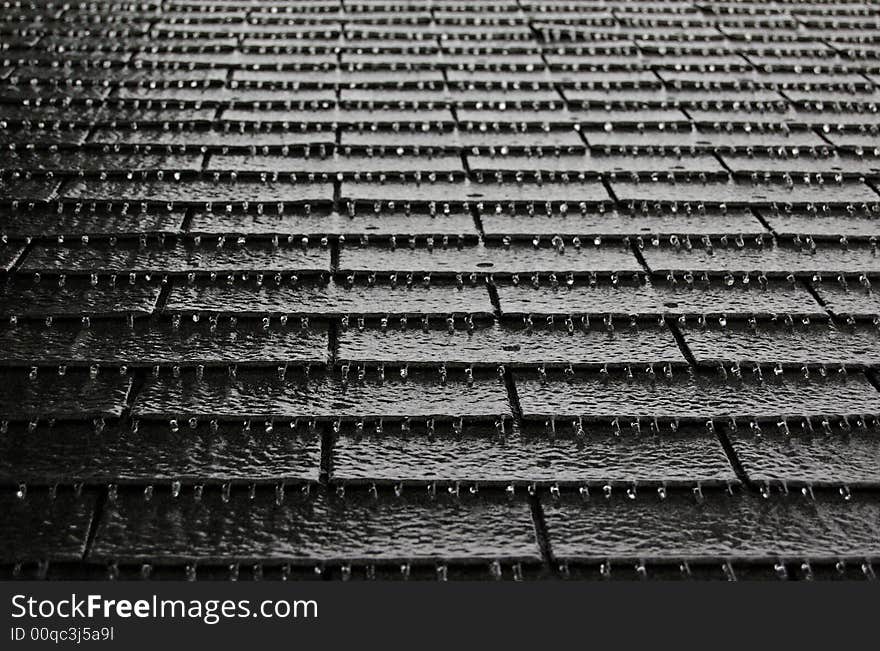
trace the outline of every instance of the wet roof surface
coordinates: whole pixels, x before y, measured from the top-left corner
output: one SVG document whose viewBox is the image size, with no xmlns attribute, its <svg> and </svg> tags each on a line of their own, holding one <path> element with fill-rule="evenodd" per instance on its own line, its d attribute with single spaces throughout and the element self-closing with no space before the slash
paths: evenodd
<svg viewBox="0 0 880 651">
<path fill-rule="evenodd" d="M 880 8 L 872 2 L 445 0 L 171 0 L 165 2 L 7 3 L 0 26 L 0 449 L 0 575 L 27 578 L 793 578 L 873 578 L 880 558 L 880 155 Z"/>
</svg>

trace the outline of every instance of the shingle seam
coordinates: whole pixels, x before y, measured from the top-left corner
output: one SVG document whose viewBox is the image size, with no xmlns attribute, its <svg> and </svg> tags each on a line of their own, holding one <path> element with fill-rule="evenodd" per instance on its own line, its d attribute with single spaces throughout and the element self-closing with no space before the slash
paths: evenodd
<svg viewBox="0 0 880 651">
<path fill-rule="evenodd" d="M 516 0 L 516 5 L 525 17 L 527 25 L 531 33 L 531 37 L 537 44 L 542 45 L 547 41 L 542 32 L 536 28 L 532 16 L 528 12 L 526 7 L 524 7 L 520 1 Z M 543 58 L 543 47 L 542 49 L 542 60 Z M 546 65 L 546 60 L 544 60 L 544 61 Z"/>
<path fill-rule="evenodd" d="M 187 207 L 184 212 L 184 216 L 179 229 L 179 234 L 186 234 L 188 233 L 195 214 L 193 207 Z M 205 154 L 206 158 L 211 154 Z"/>
<path fill-rule="evenodd" d="M 81 560 L 84 562 L 88 559 L 92 551 L 102 521 L 105 513 L 109 490 L 107 487 L 102 487 L 99 491 L 96 497 L 93 511 L 89 523 L 82 554 Z"/>
<path fill-rule="evenodd" d="M 754 490 L 754 483 L 748 475 L 727 434 L 723 427 L 713 426 L 712 430 L 722 448 L 733 471 L 746 488 L 750 490 Z M 664 319 L 667 326 L 672 333 L 680 350 L 690 366 L 695 372 L 700 367 L 695 356 L 689 347 L 678 325 L 673 318 L 665 317 Z"/>
<path fill-rule="evenodd" d="M 822 132 L 822 129 L 816 126 L 814 126 L 807 129 L 811 131 L 830 146 L 836 150 L 838 149 L 833 142 Z"/>
<path fill-rule="evenodd" d="M 472 172 L 470 166 L 468 159 L 468 155 L 463 148 L 459 153 L 463 170 L 464 170 L 465 174 L 469 180 L 474 181 L 474 177 Z"/>
<path fill-rule="evenodd" d="M 508 367 L 504 367 L 503 378 L 509 404 L 515 424 L 519 427 L 522 421 L 522 410 L 518 392 L 512 370 Z"/>
<path fill-rule="evenodd" d="M 626 239 L 632 253 L 642 267 L 646 274 L 651 275 L 654 273 L 650 267 L 642 251 L 639 247 L 638 241 L 627 237 Z"/>
<path fill-rule="evenodd" d="M 873 191 L 880 196 L 880 190 L 876 183 L 873 179 L 865 178 L 864 183 Z"/>
<path fill-rule="evenodd" d="M 560 97 L 565 107 L 571 107 L 572 103 L 567 97 L 562 86 L 560 84 L 554 83 L 553 88 Z"/>
<path fill-rule="evenodd" d="M 728 173 L 729 175 L 733 176 L 735 173 L 730 167 L 718 151 L 713 150 L 712 155 L 718 162 Z"/>
<path fill-rule="evenodd" d="M 749 57 L 748 53 L 738 52 L 734 53 L 743 60 L 747 63 L 749 67 L 758 72 L 758 67 Z"/>
<path fill-rule="evenodd" d="M 167 279 L 162 285 L 151 315 L 151 320 L 154 321 L 165 312 L 165 310 L 174 282 L 172 279 Z"/>
<path fill-rule="evenodd" d="M 321 429 L 320 442 L 319 481 L 322 484 L 327 484 L 333 479 L 334 457 L 335 438 L 334 434 L 330 428 L 325 425 Z"/>
<path fill-rule="evenodd" d="M 759 207 L 754 206 L 750 206 L 749 210 L 754 217 L 765 227 L 765 229 L 775 237 L 779 237 L 779 233 L 776 231 L 765 217 L 762 211 Z"/>
<path fill-rule="evenodd" d="M 824 301 L 810 281 L 802 277 L 800 278 L 796 278 L 797 281 L 811 296 L 828 314 L 830 319 L 833 321 L 837 320 L 836 316 L 828 306 L 826 302 Z"/>
<path fill-rule="evenodd" d="M 559 575 L 558 564 L 552 549 L 551 537 L 547 524 L 541 500 L 536 491 L 532 491 L 529 497 L 529 506 L 537 544 L 546 568 L 550 575 L 556 577 Z"/>
<path fill-rule="evenodd" d="M 604 174 L 600 173 L 599 175 L 599 179 L 603 185 L 606 191 L 616 206 L 620 207 L 620 202 L 610 183 Z"/>
<path fill-rule="evenodd" d="M 677 324 L 674 317 L 670 316 L 663 316 L 664 322 L 672 334 L 683 356 L 691 367 L 696 368 L 698 367 L 698 363 L 692 352 L 687 345 L 683 334 Z"/>
<path fill-rule="evenodd" d="M 480 238 L 485 238 L 485 231 L 483 222 L 482 217 L 476 204 L 472 203 L 468 203 L 468 207 L 471 213 L 474 223 L 474 225 Z"/>
</svg>

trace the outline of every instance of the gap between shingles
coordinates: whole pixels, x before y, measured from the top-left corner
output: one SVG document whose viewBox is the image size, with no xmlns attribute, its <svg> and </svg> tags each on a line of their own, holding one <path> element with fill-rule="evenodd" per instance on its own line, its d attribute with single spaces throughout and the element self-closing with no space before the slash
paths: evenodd
<svg viewBox="0 0 880 651">
<path fill-rule="evenodd" d="M 533 494 L 529 496 L 529 506 L 537 543 L 543 560 L 549 572 L 555 576 L 558 574 L 558 566 L 553 551 L 542 503 L 537 494 Z"/>
<path fill-rule="evenodd" d="M 730 465 L 737 477 L 747 489 L 752 490 L 755 485 L 746 471 L 730 439 L 722 426 L 717 426 L 713 428 L 716 438 L 721 446 Z M 695 372 L 699 371 L 699 365 L 693 353 L 690 349 L 674 318 L 666 317 L 664 321 L 675 339 L 680 350 L 690 366 Z"/>
<path fill-rule="evenodd" d="M 87 560 L 91 552 L 106 508 L 106 504 L 108 500 L 108 489 L 105 487 L 99 490 L 95 500 L 95 505 L 90 519 L 85 542 L 81 558 L 82 562 Z"/>
</svg>

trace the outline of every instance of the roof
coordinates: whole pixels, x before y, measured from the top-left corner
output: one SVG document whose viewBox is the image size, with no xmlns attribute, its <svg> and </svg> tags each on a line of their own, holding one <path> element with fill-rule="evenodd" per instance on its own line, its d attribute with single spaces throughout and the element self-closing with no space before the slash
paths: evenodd
<svg viewBox="0 0 880 651">
<path fill-rule="evenodd" d="M 872 578 L 880 555 L 880 304 L 879 9 L 870 3 L 460 0 L 170 0 L 162 3 L 10 4 L 0 25 L 0 442 L 1 576 L 61 578 Z"/>
</svg>

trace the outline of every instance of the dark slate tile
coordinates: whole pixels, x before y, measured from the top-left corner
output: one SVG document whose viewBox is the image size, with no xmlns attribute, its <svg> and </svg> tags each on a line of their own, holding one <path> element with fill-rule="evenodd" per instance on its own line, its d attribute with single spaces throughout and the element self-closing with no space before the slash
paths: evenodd
<svg viewBox="0 0 880 651">
<path fill-rule="evenodd" d="M 38 171 L 50 171 L 58 173 L 97 172 L 137 173 L 146 172 L 153 174 L 158 170 L 179 171 L 195 171 L 201 169 L 202 155 L 195 154 L 137 153 L 133 152 L 107 153 L 87 150 L 73 151 L 66 150 L 62 152 L 27 151 L 10 154 L 3 165 L 8 169 L 16 169 Z"/>
<path fill-rule="evenodd" d="M 489 560 L 499 558 L 540 559 L 526 500 L 488 497 L 455 499 L 441 496 L 435 499 L 405 492 L 401 498 L 385 495 L 378 499 L 350 490 L 343 499 L 316 490 L 304 498 L 291 490 L 279 505 L 274 494 L 262 494 L 253 500 L 245 493 L 233 492 L 225 502 L 217 491 L 207 491 L 199 501 L 188 492 L 176 500 L 163 493 L 146 502 L 142 496 L 122 495 L 108 505 L 108 512 L 91 554 L 92 559 L 132 559 L 136 558 L 185 559 L 273 558 L 323 561 L 336 559 L 401 560 Z"/>
<path fill-rule="evenodd" d="M 5 325 L 0 330 L 0 365 L 26 365 L 39 364 L 41 360 L 59 360 L 69 356 L 77 338 L 79 326 L 72 326 L 68 324 L 48 325 L 44 323 L 25 322 Z"/>
<path fill-rule="evenodd" d="M 8 433 L 0 442 L 0 476 L 9 481 L 33 483 L 77 482 L 133 484 L 170 483 L 174 481 L 204 482 L 285 480 L 316 481 L 319 475 L 320 449 L 319 434 L 258 422 L 246 431 L 240 423 L 218 425 L 215 432 L 207 422 L 190 429 L 188 421 L 182 421 L 175 433 L 165 425 L 136 423 L 136 429 L 108 429 L 96 436 L 93 430 L 71 424 L 52 428 L 40 428 L 33 432 Z"/>
<path fill-rule="evenodd" d="M 143 211 L 139 208 L 133 210 L 99 207 L 95 204 L 65 207 L 60 214 L 57 208 L 47 208 L 23 206 L 17 208 L 0 207 L 0 232 L 8 236 L 17 238 L 55 236 L 67 237 L 90 236 L 129 236 L 156 233 L 173 233 L 179 231 L 184 221 L 183 210 L 148 209 Z"/>
<path fill-rule="evenodd" d="M 809 85 L 787 89 L 785 95 L 793 102 L 799 103 L 808 102 L 819 102 L 827 110 L 828 105 L 832 107 L 837 103 L 847 103 L 851 102 L 857 105 L 864 106 L 876 101 L 880 96 L 876 89 L 860 88 L 856 87 L 826 88 L 819 89 Z"/>
<path fill-rule="evenodd" d="M 486 172 L 523 172 L 526 179 L 532 180 L 537 171 L 545 175 L 551 172 L 559 173 L 620 174 L 628 177 L 632 173 L 686 174 L 703 172 L 709 174 L 722 173 L 724 169 L 715 157 L 707 153 L 674 156 L 670 155 L 632 154 L 605 154 L 598 150 L 580 155 L 572 154 L 535 156 L 511 154 L 499 156 L 467 155 L 470 170 Z"/>
<path fill-rule="evenodd" d="M 450 101 L 450 93 L 443 85 L 425 85 L 421 88 L 390 88 L 359 86 L 351 88 L 341 88 L 339 93 L 341 102 L 345 105 L 358 105 L 371 102 L 375 105 L 383 105 L 401 102 L 421 104 L 425 103 L 444 104 Z M 400 56 L 396 54 L 395 55 L 379 53 L 379 56 Z M 558 100 L 558 94 L 553 93 L 553 99 Z M 426 56 L 437 56 L 436 53 Z M 341 54 L 345 57 L 346 53 Z"/>
<path fill-rule="evenodd" d="M 42 280 L 38 282 L 27 278 L 17 278 L 0 285 L 0 315 L 8 319 L 13 317 L 36 318 L 59 316 L 79 317 L 88 315 L 97 316 L 147 315 L 153 312 L 162 287 L 157 283 L 149 283 L 141 279 L 131 283 L 126 279 L 115 284 L 105 281 L 93 285 L 85 279 L 70 279 L 61 284 L 57 281 Z"/>
<path fill-rule="evenodd" d="M 850 283 L 845 287 L 829 282 L 813 283 L 817 294 L 831 312 L 841 316 L 866 317 L 873 318 L 880 314 L 880 297 L 871 287 L 870 282 L 863 286 L 856 282 Z"/>
<path fill-rule="evenodd" d="M 827 430 L 817 426 L 814 432 L 801 432 L 793 427 L 789 435 L 773 431 L 763 432 L 761 436 L 756 436 L 741 428 L 728 435 L 738 458 L 751 479 L 756 482 L 784 482 L 792 485 L 805 484 L 817 486 L 827 484 L 842 486 L 876 485 L 880 479 L 880 467 L 877 462 L 880 457 L 880 433 L 875 426 L 865 430 L 841 431 L 839 424 L 829 425 Z"/>
<path fill-rule="evenodd" d="M 591 285 L 576 282 L 571 288 L 561 283 L 554 287 L 544 279 L 536 286 L 525 281 L 516 286 L 500 283 L 497 289 L 502 313 L 508 315 L 548 314 L 557 315 L 659 315 L 663 314 L 693 316 L 712 314 L 766 315 L 783 314 L 826 316 L 825 311 L 802 286 L 770 281 L 764 289 L 756 283 L 727 285 L 719 281 L 687 283 L 678 279 L 674 285 L 660 281 L 635 284 L 628 280 L 616 286 L 606 283 Z"/>
<path fill-rule="evenodd" d="M 877 140 L 878 130 L 876 128 L 869 130 L 848 130 L 832 132 L 827 137 L 835 146 L 856 152 L 858 154 L 867 152 L 875 157 L 877 154 Z"/>
<path fill-rule="evenodd" d="M 476 129 L 481 124 L 507 123 L 528 125 L 534 128 L 545 124 L 556 127 L 573 127 L 578 117 L 574 112 L 569 111 L 563 104 L 552 108 L 516 108 L 512 107 L 494 108 L 481 108 L 477 109 L 463 108 L 456 111 L 457 119 L 466 127 L 471 126 Z M 584 115 L 585 120 L 589 119 Z"/>
<path fill-rule="evenodd" d="M 144 52 L 136 55 L 135 62 L 163 62 L 202 65 L 213 65 L 227 67 L 278 65 L 290 66 L 301 65 L 323 65 L 327 64 L 336 65 L 337 57 L 331 52 L 310 54 L 302 53 L 287 54 L 232 51 L 219 53 L 215 52 L 174 52 Z M 241 19 L 241 15 L 230 11 L 230 17 Z M 222 18 L 217 12 L 210 12 L 217 18 Z"/>
<path fill-rule="evenodd" d="M 11 125 L 0 129 L 0 143 L 5 149 L 12 146 L 21 147 L 35 146 L 46 147 L 68 145 L 78 146 L 85 141 L 88 131 L 86 127 L 72 128 L 60 127 L 53 124 L 43 128 L 31 126 Z"/>
<path fill-rule="evenodd" d="M 87 371 L 68 371 L 62 376 L 56 371 L 45 370 L 31 377 L 31 370 L 3 370 L 0 385 L 0 416 L 3 420 L 20 421 L 51 418 L 75 420 L 118 417 L 122 414 L 131 384 L 131 379 L 116 372 L 105 371 L 92 378 Z"/>
<path fill-rule="evenodd" d="M 524 184 L 470 183 L 465 181 L 454 183 L 443 181 L 423 183 L 404 183 L 389 179 L 388 183 L 343 183 L 341 192 L 344 200 L 360 203 L 407 203 L 416 204 L 432 202 L 441 203 L 502 203 L 506 207 L 510 204 L 534 203 L 543 206 L 547 201 L 554 204 L 566 203 L 573 207 L 582 201 L 589 204 L 608 201 L 609 196 L 600 182 L 592 180 L 567 183 Z"/>
<path fill-rule="evenodd" d="M 600 86 L 606 84 L 615 87 L 623 87 L 630 88 L 645 85 L 659 86 L 657 79 L 652 72 L 648 70 L 621 72 L 616 71 L 570 70 L 551 71 L 551 80 L 564 86 L 593 85 Z"/>
<path fill-rule="evenodd" d="M 492 306 L 487 288 L 482 285 L 457 287 L 434 284 L 427 288 L 420 282 L 407 287 L 401 277 L 399 285 L 392 287 L 385 281 L 372 287 L 364 284 L 342 285 L 332 282 L 328 285 L 307 283 L 256 286 L 239 283 L 218 285 L 195 284 L 174 285 L 166 307 L 169 312 L 192 313 L 211 313 L 260 316 L 274 314 L 329 316 L 355 315 L 370 316 L 384 316 L 469 314 L 491 316 Z"/>
<path fill-rule="evenodd" d="M 339 269 L 348 272 L 421 272 L 440 275 L 447 274 L 526 274 L 532 272 L 584 273 L 593 272 L 606 274 L 621 271 L 642 271 L 642 267 L 628 247 L 609 244 L 599 247 L 591 246 L 579 249 L 571 247 L 560 250 L 547 246 L 538 249 L 524 246 L 516 246 L 508 248 L 496 247 L 471 246 L 458 249 L 392 249 L 388 247 L 347 247 L 341 251 Z"/>
<path fill-rule="evenodd" d="M 880 329 L 866 325 L 857 325 L 841 327 L 815 320 L 808 325 L 798 321 L 789 326 L 778 322 L 771 324 L 762 323 L 752 328 L 743 323 L 731 324 L 722 327 L 715 324 L 706 330 L 694 327 L 683 329 L 685 342 L 698 361 L 731 363 L 740 362 L 795 364 L 875 365 L 880 364 Z"/>
<path fill-rule="evenodd" d="M 106 102 L 98 107 L 92 120 L 100 124 L 117 125 L 121 124 L 133 129 L 137 126 L 153 124 L 164 128 L 166 124 L 182 123 L 199 124 L 206 126 L 214 120 L 215 110 L 210 107 L 194 106 L 190 107 L 184 106 L 164 105 L 160 102 L 158 106 L 143 106 L 120 103 Z"/>
<path fill-rule="evenodd" d="M 513 104 L 517 103 L 526 104 L 543 104 L 558 103 L 559 95 L 554 89 L 546 88 L 500 88 L 496 89 L 478 88 L 471 88 L 466 85 L 464 86 L 451 85 L 447 94 L 456 105 L 475 105 L 481 103 L 485 105 Z M 347 98 L 347 94 L 343 89 L 342 96 L 343 100 Z"/>
<path fill-rule="evenodd" d="M 611 499 L 595 498 L 584 501 L 577 498 L 568 498 L 544 507 L 553 551 L 558 557 L 604 559 L 611 557 L 689 559 L 807 557 L 832 557 L 873 553 L 880 548 L 880 539 L 874 525 L 880 512 L 880 506 L 871 498 L 847 502 L 838 497 L 825 496 L 811 500 L 794 493 L 789 497 L 774 497 L 768 500 L 749 494 L 716 495 L 699 502 L 692 497 L 672 495 L 662 501 L 651 495 L 641 495 L 633 501 L 621 493 Z"/>
<path fill-rule="evenodd" d="M 270 203 L 275 202 L 317 204 L 330 202 L 333 197 L 332 185 L 325 183 L 293 183 L 288 180 L 268 183 L 242 181 L 233 183 L 196 180 L 133 182 L 88 180 L 76 181 L 63 191 L 63 197 L 68 200 L 131 202 L 154 202 L 203 205 L 210 203 Z"/>
<path fill-rule="evenodd" d="M 438 236 L 437 245 L 442 247 L 442 237 L 477 236 L 477 230 L 471 212 L 460 210 L 433 214 L 417 213 L 360 211 L 351 216 L 337 213 L 325 214 L 299 214 L 287 211 L 281 214 L 271 210 L 262 214 L 244 213 L 240 211 L 208 211 L 194 210 L 190 221 L 188 232 L 196 234 L 234 234 L 288 237 L 297 235 L 315 237 L 327 235 L 343 235 L 347 238 L 380 237 Z"/>
<path fill-rule="evenodd" d="M 809 236 L 816 238 L 841 240 L 839 238 L 880 238 L 880 223 L 876 209 L 869 209 L 865 206 L 851 211 L 843 210 L 827 210 L 811 212 L 803 210 L 762 210 L 761 215 L 777 234 L 787 236 Z"/>
<path fill-rule="evenodd" d="M 243 418 L 314 419 L 361 418 L 397 420 L 406 417 L 447 419 L 460 417 L 489 419 L 510 413 L 504 384 L 490 373 L 487 378 L 469 383 L 458 377 L 450 377 L 449 382 L 441 385 L 438 371 L 421 373 L 414 370 L 406 374 L 392 370 L 374 369 L 360 381 L 352 371 L 346 379 L 343 372 L 329 375 L 316 370 L 305 377 L 302 371 L 290 370 L 283 379 L 273 372 L 242 370 L 233 378 L 222 372 L 206 372 L 201 380 L 195 372 L 186 372 L 178 378 L 163 376 L 149 379 L 137 398 L 132 411 L 137 417 L 160 419 L 183 417 L 207 419 L 239 420 Z"/>
<path fill-rule="evenodd" d="M 426 332 L 417 328 L 379 330 L 374 328 L 363 330 L 349 328 L 339 334 L 339 359 L 354 362 L 388 362 L 422 364 L 479 364 L 514 366 L 542 364 L 561 365 L 598 365 L 628 362 L 662 362 L 681 363 L 685 362 L 671 333 L 664 328 L 622 328 L 608 332 L 598 323 L 588 329 L 572 324 L 570 333 L 561 320 L 557 329 L 541 328 L 529 331 L 520 326 L 506 326 L 478 327 L 472 331 L 457 329 L 452 331 L 430 330 Z"/>
<path fill-rule="evenodd" d="M 335 102 L 336 94 L 332 88 L 314 89 L 291 89 L 267 87 L 263 88 L 247 87 L 185 87 L 181 88 L 176 86 L 151 88 L 152 87 L 121 87 L 112 92 L 112 97 L 126 100 L 187 102 L 226 106 L 236 104 L 245 104 L 257 102 L 271 102 L 317 103 Z M 215 52 L 204 56 L 216 57 Z M 272 54 L 265 57 L 280 56 Z M 159 55 L 172 53 L 156 53 Z"/>
<path fill-rule="evenodd" d="M 582 133 L 591 147 L 609 147 L 615 150 L 636 148 L 640 151 L 661 148 L 671 150 L 678 148 L 685 150 L 706 150 L 711 151 L 717 148 L 727 149 L 770 148 L 820 147 L 827 144 L 820 136 L 811 130 L 755 130 L 733 129 L 727 130 L 699 129 L 695 127 L 691 129 L 646 129 L 642 131 L 631 129 L 615 129 L 608 131 L 603 129 L 585 130 Z"/>
<path fill-rule="evenodd" d="M 209 128 L 193 123 L 180 123 L 179 128 L 166 129 L 149 126 L 135 130 L 122 127 L 98 127 L 89 136 L 88 142 L 103 145 L 131 145 L 196 149 L 203 147 L 223 151 L 223 147 L 243 149 L 269 147 L 276 148 L 313 146 L 318 154 L 322 145 L 329 154 L 336 141 L 333 130 L 294 130 L 280 126 L 276 129 L 265 130 L 233 128 L 231 123 L 219 124 Z"/>
<path fill-rule="evenodd" d="M 139 103 L 128 103 L 111 99 L 81 103 L 74 103 L 70 101 L 53 101 L 23 101 L 13 104 L 5 104 L 0 110 L 0 114 L 12 121 L 18 121 L 44 128 L 72 129 L 77 126 L 88 127 L 95 125 L 110 125 L 134 131 L 140 128 L 151 124 L 155 127 L 161 126 L 165 129 L 171 129 L 171 123 L 186 123 L 193 125 L 199 121 L 204 127 L 213 116 L 212 108 L 189 108 L 178 105 L 171 105 L 166 102 L 147 103 L 143 106 Z"/>
<path fill-rule="evenodd" d="M 600 482 L 651 484 L 662 483 L 670 485 L 697 482 L 726 484 L 737 480 L 715 436 L 691 433 L 665 434 L 658 436 L 615 436 L 608 432 L 585 431 L 579 439 L 574 431 L 564 435 L 560 427 L 556 437 L 509 434 L 502 435 L 484 430 L 458 436 L 438 435 L 433 437 L 381 435 L 342 435 L 334 443 L 334 478 L 338 481 L 363 481 L 378 480 L 396 482 L 458 481 L 480 483 L 561 483 L 588 484 Z"/>
<path fill-rule="evenodd" d="M 163 83 L 190 82 L 225 81 L 227 71 L 220 69 L 172 69 L 154 70 L 146 68 L 127 67 L 118 69 L 108 70 L 101 68 L 77 71 L 78 80 L 91 82 L 95 85 L 100 85 L 105 81 L 113 85 Z M 13 75 L 30 83 L 32 80 L 49 81 L 65 79 L 64 73 L 54 67 L 20 66 Z"/>
<path fill-rule="evenodd" d="M 0 340 L 4 345 L 0 357 L 0 364 L 61 364 L 66 365 L 99 364 L 136 366 L 160 364 L 201 364 L 284 365 L 288 363 L 324 363 L 328 354 L 326 326 L 316 323 L 304 329 L 299 322 L 261 321 L 200 320 L 196 323 L 187 318 L 178 324 L 175 320 L 152 323 L 136 321 L 126 326 L 117 321 L 97 321 L 85 327 L 79 323 L 61 322 L 48 326 L 40 323 L 22 324 L 0 328 Z"/>
<path fill-rule="evenodd" d="M 684 125 L 690 123 L 687 115 L 679 109 L 674 107 L 655 107 L 621 109 L 577 108 L 572 111 L 577 122 L 582 125 L 588 127 L 592 126 L 619 125 L 627 125 L 639 128 L 646 128 L 650 126 L 667 126 L 673 123 Z"/>
<path fill-rule="evenodd" d="M 696 181 L 688 183 L 652 182 L 635 183 L 627 181 L 612 182 L 611 187 L 617 198 L 626 204 L 683 203 L 724 203 L 732 205 L 743 205 L 750 204 L 765 205 L 790 203 L 807 205 L 813 203 L 844 204 L 876 203 L 879 197 L 868 185 L 859 181 L 850 181 L 838 184 L 833 182 L 808 184 L 798 179 L 790 187 L 781 181 L 757 184 L 745 181 L 728 182 L 710 181 L 703 183 Z"/>
<path fill-rule="evenodd" d="M 880 176 L 880 161 L 875 157 L 864 157 L 830 152 L 824 155 L 789 157 L 778 157 L 763 155 L 755 156 L 741 153 L 733 154 L 722 154 L 725 165 L 737 174 L 770 174 L 778 176 L 788 174 L 793 177 L 820 175 L 828 181 L 833 181 L 837 175 L 844 175 L 851 178 Z"/>
<path fill-rule="evenodd" d="M 742 380 L 729 377 L 727 381 L 712 373 L 674 372 L 671 380 L 660 378 L 660 373 L 653 382 L 642 373 L 640 367 L 634 367 L 630 372 L 639 374 L 638 381 L 628 381 L 626 372 L 611 372 L 608 377 L 583 370 L 568 382 L 557 378 L 542 380 L 536 371 L 516 371 L 517 388 L 524 415 L 529 418 L 569 417 L 608 420 L 617 418 L 674 419 L 703 422 L 709 419 L 741 418 L 816 417 L 879 412 L 880 408 L 880 394 L 862 374 L 805 379 L 793 370 L 776 378 L 767 372 L 761 380 L 744 373 Z"/>
<path fill-rule="evenodd" d="M 266 243 L 229 244 L 219 247 L 204 243 L 193 246 L 180 243 L 165 248 L 97 245 L 85 247 L 36 246 L 28 255 L 22 265 L 22 271 L 33 272 L 77 274 L 102 273 L 171 273 L 226 274 L 240 272 L 279 272 L 318 273 L 329 270 L 329 253 L 325 249 L 314 247 L 305 249 L 294 245 L 276 246 Z"/>
<path fill-rule="evenodd" d="M 705 244 L 688 249 L 686 245 L 672 246 L 646 247 L 643 252 L 646 262 L 652 271 L 665 274 L 669 272 L 685 272 L 721 274 L 726 273 L 742 274 L 758 272 L 777 275 L 786 275 L 790 273 L 826 275 L 833 277 L 839 274 L 877 274 L 880 270 L 880 259 L 874 247 L 856 243 L 847 248 L 831 243 L 818 244 L 815 249 L 803 243 L 800 247 L 791 242 L 781 241 L 777 244 L 735 246 L 706 248 Z"/>
<path fill-rule="evenodd" d="M 685 87 L 668 87 L 665 90 L 670 100 L 679 102 L 686 107 L 701 107 L 708 103 L 720 103 L 726 106 L 738 103 L 743 104 L 763 104 L 768 105 L 785 101 L 783 96 L 779 91 L 768 88 L 752 87 L 739 89 L 719 88 L 707 88 Z"/>
<path fill-rule="evenodd" d="M 668 211 L 652 209 L 631 214 L 613 210 L 602 212 L 597 211 L 573 212 L 563 215 L 549 215 L 537 214 L 530 216 L 504 211 L 500 212 L 488 210 L 481 213 L 481 220 L 485 234 L 494 238 L 503 236 L 532 239 L 536 236 L 562 236 L 618 239 L 625 236 L 635 239 L 640 237 L 651 242 L 660 238 L 667 239 L 674 235 L 680 237 L 686 235 L 698 237 L 705 235 L 720 237 L 727 235 L 729 240 L 735 240 L 737 236 L 756 236 L 766 233 L 766 229 L 752 213 L 746 210 L 721 211 L 716 209 Z"/>
<path fill-rule="evenodd" d="M 509 151 L 545 151 L 572 154 L 586 152 L 586 145 L 574 128 L 556 127 L 545 131 L 541 129 L 520 130 L 515 125 L 501 124 L 493 124 L 484 129 L 477 127 L 472 129 L 464 128 L 458 132 L 455 142 L 468 151 L 476 150 L 490 155 L 494 152 L 503 156 Z M 345 135 L 342 142 L 346 144 Z"/>
<path fill-rule="evenodd" d="M 226 171 L 310 174 L 335 176 L 340 175 L 379 179 L 384 174 L 416 173 L 427 174 L 436 173 L 464 173 L 461 157 L 456 155 L 418 156 L 409 155 L 391 156 L 337 155 L 325 158 L 310 157 L 295 158 L 291 156 L 272 155 L 254 156 L 246 154 L 220 154 L 210 157 L 207 170 L 226 172 Z"/>
<path fill-rule="evenodd" d="M 306 123 L 345 124 L 406 125 L 410 123 L 453 123 L 452 113 L 447 108 L 410 108 L 404 109 L 395 107 L 379 108 L 373 110 L 338 107 L 325 110 L 256 110 L 244 108 L 224 110 L 221 116 L 222 120 L 242 122 L 283 122 L 299 124 Z M 267 71 L 262 74 L 275 75 L 286 74 Z M 369 71 L 378 74 L 383 74 L 378 71 Z M 242 74 L 250 74 L 248 70 Z M 399 71 L 405 73 L 410 71 Z"/>
<path fill-rule="evenodd" d="M 237 70 L 233 72 L 233 81 L 284 83 L 293 85 L 317 84 L 347 86 L 393 85 L 401 83 L 441 83 L 443 79 L 442 71 L 438 70 L 348 70 L 273 70 Z"/>
<path fill-rule="evenodd" d="M 340 144 L 344 147 L 374 147 L 379 155 L 394 153 L 401 149 L 405 151 L 421 151 L 445 149 L 456 149 L 461 146 L 458 140 L 458 131 L 451 127 L 441 127 L 433 126 L 427 130 L 420 128 L 409 128 L 397 130 L 387 129 L 373 129 L 366 126 L 349 125 L 340 129 Z"/>
<path fill-rule="evenodd" d="M 61 183 L 57 180 L 37 177 L 29 178 L 13 178 L 5 175 L 0 180 L 0 203 L 27 202 L 48 202 L 56 197 Z"/>
</svg>

